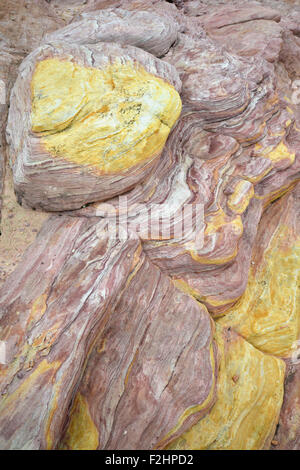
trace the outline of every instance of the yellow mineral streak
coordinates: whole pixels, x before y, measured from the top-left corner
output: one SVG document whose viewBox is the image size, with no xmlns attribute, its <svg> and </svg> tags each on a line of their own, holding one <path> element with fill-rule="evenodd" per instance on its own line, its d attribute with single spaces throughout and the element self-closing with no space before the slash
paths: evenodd
<svg viewBox="0 0 300 470">
<path fill-rule="evenodd" d="M 32 305 L 29 317 L 27 323 L 27 328 L 30 328 L 40 320 L 46 311 L 47 305 L 46 300 L 47 302 L 47 294 L 43 294 L 36 299 L 35 299 Z"/>
<path fill-rule="evenodd" d="M 271 167 L 260 173 L 259 175 L 250 177 L 246 175 L 243 175 L 243 178 L 248 181 L 252 183 L 257 183 L 259 182 L 272 170 L 273 166 L 271 166 Z"/>
<path fill-rule="evenodd" d="M 189 430 L 169 445 L 167 449 L 176 450 L 252 450 L 261 449 L 268 446 L 275 430 L 282 402 L 285 367 L 284 361 L 272 356 L 266 355 L 257 350 L 241 337 L 235 334 L 227 332 L 217 326 L 216 333 L 216 339 L 221 357 L 219 370 L 217 390 L 217 401 L 209 413 Z"/>
<path fill-rule="evenodd" d="M 260 173 L 256 176 L 253 176 L 243 175 L 243 179 L 252 183 L 257 183 L 260 181 L 272 170 L 273 166 L 274 165 L 269 165 L 271 166 Z M 262 147 L 260 144 L 256 144 L 255 146 L 255 150 L 257 151 Z"/>
<path fill-rule="evenodd" d="M 169 432 L 157 445 L 156 448 L 162 448 L 165 442 L 169 440 L 171 436 L 178 432 L 178 431 L 182 426 L 188 417 L 192 415 L 200 412 L 209 406 L 210 403 L 212 402 L 215 391 L 215 369 L 216 367 L 214 349 L 211 343 L 210 350 L 210 361 L 213 373 L 213 377 L 212 386 L 209 393 L 207 397 L 203 403 L 192 406 L 186 410 L 180 417 L 175 427 L 171 430 Z"/>
<path fill-rule="evenodd" d="M 300 237 L 295 238 L 287 226 L 282 226 L 274 236 L 272 242 L 258 266 L 251 266 L 248 283 L 245 293 L 233 307 L 217 322 L 223 326 L 230 326 L 261 351 L 283 357 L 289 357 L 293 351 L 293 343 L 298 339 L 300 331 L 300 304 L 299 279 Z"/>
<path fill-rule="evenodd" d="M 268 101 L 267 99 L 266 105 L 265 107 L 266 111 L 273 108 L 274 105 L 279 103 L 279 98 L 277 93 L 275 93 Z"/>
<path fill-rule="evenodd" d="M 181 279 L 179 279 L 173 278 L 172 280 L 174 284 L 178 289 L 187 294 L 190 295 L 198 300 L 199 295 L 197 291 L 190 287 L 189 284 Z"/>
<path fill-rule="evenodd" d="M 262 149 L 262 145 L 258 143 L 256 143 L 254 147 L 256 151 L 260 151 L 258 150 Z"/>
<path fill-rule="evenodd" d="M 192 251 L 190 253 L 192 258 L 200 264 L 217 265 L 221 265 L 226 263 L 232 260 L 236 257 L 238 250 L 236 246 L 234 246 L 234 249 L 225 257 L 217 257 L 213 258 L 213 256 L 209 258 L 210 257 L 200 256 L 196 253 L 198 252 Z"/>
<path fill-rule="evenodd" d="M 139 349 L 138 347 L 134 354 L 132 361 L 131 361 L 127 370 L 127 371 L 124 382 L 124 386 L 126 387 L 128 383 L 129 377 L 133 366 L 137 359 L 139 353 Z"/>
<path fill-rule="evenodd" d="M 10 378 L 11 381 L 15 375 L 23 369 L 24 370 L 28 371 L 33 369 L 41 356 L 45 356 L 49 354 L 51 347 L 58 335 L 58 331 L 59 323 L 56 323 L 53 327 L 39 336 L 36 336 L 35 340 L 32 342 L 27 341 L 20 345 L 20 350 L 16 357 L 9 361 L 9 363 L 0 368 L 0 378 L 3 377 Z M 44 361 L 37 366 L 39 369 L 42 365 L 47 363 Z M 36 318 L 33 324 L 28 323 L 29 327 L 34 325 L 36 322 Z M 33 371 L 31 375 L 35 375 L 36 371 Z M 42 299 L 42 295 L 40 299 Z"/>
<path fill-rule="evenodd" d="M 294 152 L 290 152 L 287 147 L 282 141 L 274 150 L 267 154 L 267 157 L 274 162 L 278 162 L 286 159 L 290 160 L 291 164 L 294 162 L 295 158 L 295 154 Z"/>
<path fill-rule="evenodd" d="M 266 122 L 263 122 L 259 127 L 259 131 L 254 135 L 248 138 L 239 139 L 240 144 L 241 143 L 244 142 L 249 142 L 257 140 L 261 137 L 263 133 L 266 126 Z"/>
<path fill-rule="evenodd" d="M 53 344 L 61 334 L 60 327 L 61 329 L 61 322 L 57 322 L 51 327 L 49 327 L 49 329 L 44 331 L 39 335 L 35 337 L 33 343 L 32 341 L 31 349 L 34 354 L 38 352 L 43 352 L 44 356 L 48 352 Z"/>
<path fill-rule="evenodd" d="M 234 212 L 238 214 L 242 214 L 246 210 L 248 206 L 250 201 L 254 195 L 254 189 L 252 184 L 245 180 L 241 180 L 236 186 L 233 193 L 230 196 L 227 203 L 229 208 Z"/>
<path fill-rule="evenodd" d="M 295 158 L 295 154 L 294 152 L 290 152 L 286 145 L 281 141 L 274 149 L 270 146 L 266 147 L 267 148 L 262 149 L 260 144 L 256 144 L 255 150 L 257 151 L 259 156 L 261 156 L 265 157 L 269 159 L 274 163 L 276 163 L 282 161 L 286 159 L 290 161 L 291 165 L 294 162 Z"/>
<path fill-rule="evenodd" d="M 62 447 L 65 449 L 76 450 L 96 450 L 99 444 L 99 433 L 91 417 L 87 403 L 84 397 L 79 393 L 77 393 L 70 414 L 70 420 L 69 424 Z"/>
<path fill-rule="evenodd" d="M 142 66 L 128 62 L 124 64 L 118 61 L 102 70 L 90 67 L 84 67 L 70 61 L 54 58 L 41 61 L 36 66 L 31 83 L 32 101 L 31 123 L 33 131 L 41 136 L 41 141 L 48 152 L 55 156 L 60 157 L 76 164 L 92 166 L 101 175 L 125 171 L 137 165 L 145 164 L 153 159 L 161 152 L 169 133 L 181 113 L 181 99 L 175 88 L 161 79 L 148 73 Z"/>
<path fill-rule="evenodd" d="M 215 243 L 215 240 L 218 240 L 218 245 L 222 245 L 224 236 L 223 231 L 224 227 L 228 226 L 232 232 L 232 236 L 237 237 L 239 240 L 243 233 L 243 224 L 240 215 L 233 217 L 228 216 L 220 207 L 217 211 L 207 216 L 206 225 L 204 236 L 205 245 L 211 245 L 211 242 Z M 223 264 L 230 261 L 236 257 L 237 253 L 237 246 L 233 243 L 233 249 L 227 256 L 223 257 L 199 255 L 196 251 L 190 250 L 190 254 L 193 259 L 201 264 Z"/>
<path fill-rule="evenodd" d="M 292 124 L 292 122 L 290 119 L 286 121 L 285 126 L 288 127 Z"/>
<path fill-rule="evenodd" d="M 300 180 L 300 178 L 298 178 L 293 181 L 294 182 L 290 182 L 286 185 L 279 188 L 281 189 L 270 192 L 266 195 L 262 196 L 260 196 L 257 194 L 253 195 L 255 199 L 263 200 L 264 202 L 264 209 L 270 205 L 273 202 L 287 193 L 293 190 L 296 185 Z"/>
<path fill-rule="evenodd" d="M 47 421 L 45 425 L 45 431 L 46 449 L 51 451 L 54 447 L 53 431 L 51 427 L 53 419 L 58 408 L 59 397 L 61 396 L 62 388 L 62 382 L 63 384 L 62 377 L 60 380 L 56 381 L 52 393 L 51 400 L 48 406 L 48 417 Z"/>
<path fill-rule="evenodd" d="M 270 192 L 268 196 L 262 198 L 258 197 L 258 199 L 264 199 L 264 209 L 271 203 L 275 201 L 281 197 L 294 189 L 294 188 L 300 180 L 300 178 L 296 178 L 293 182 L 281 187 L 280 189 L 276 191 Z"/>
<path fill-rule="evenodd" d="M 216 212 L 207 216 L 207 220 L 205 232 L 205 235 L 214 235 L 218 230 L 223 228 L 224 225 L 232 225 L 233 231 L 242 236 L 243 231 L 243 227 L 242 222 L 240 217 L 238 216 L 233 219 L 225 214 L 224 210 L 220 208 Z"/>
</svg>

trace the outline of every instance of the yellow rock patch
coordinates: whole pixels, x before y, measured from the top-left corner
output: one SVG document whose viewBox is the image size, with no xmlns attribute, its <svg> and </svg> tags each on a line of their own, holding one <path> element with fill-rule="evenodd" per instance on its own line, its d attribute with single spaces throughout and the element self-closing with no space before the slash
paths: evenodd
<svg viewBox="0 0 300 470">
<path fill-rule="evenodd" d="M 274 433 L 282 403 L 285 366 L 283 361 L 272 356 L 266 355 L 257 350 L 246 341 L 235 333 L 227 331 L 217 326 L 216 331 L 216 340 L 218 344 L 220 356 L 220 365 L 218 378 L 217 401 L 209 413 L 189 430 L 169 445 L 167 449 L 178 450 L 250 450 L 261 449 L 269 445 Z"/>
<path fill-rule="evenodd" d="M 252 184 L 246 180 L 240 180 L 236 186 L 233 192 L 228 199 L 228 207 L 234 212 L 238 214 L 242 214 L 246 210 L 248 206 L 250 201 L 254 195 L 254 189 Z"/>
<path fill-rule="evenodd" d="M 295 239 L 289 228 L 282 226 L 275 235 L 269 248 L 258 266 L 251 266 L 247 288 L 240 300 L 217 322 L 224 326 L 230 326 L 256 347 L 265 352 L 284 357 L 291 356 L 293 344 L 299 337 L 300 319 L 299 269 L 300 251 L 300 237 Z"/>
<path fill-rule="evenodd" d="M 153 159 L 161 152 L 171 129 L 181 113 L 181 99 L 175 88 L 161 79 L 148 73 L 143 67 L 129 62 L 125 64 L 117 61 L 102 70 L 90 67 L 84 67 L 70 61 L 53 58 L 41 61 L 36 66 L 31 83 L 32 101 L 31 123 L 33 132 L 40 134 L 42 142 L 47 151 L 53 155 L 77 164 L 94 166 L 99 174 L 108 174 L 125 171 L 134 166 L 143 164 Z"/>
<path fill-rule="evenodd" d="M 27 324 L 30 328 L 32 326 L 40 320 L 44 314 L 47 308 L 47 294 L 43 294 L 33 301 L 30 313 L 30 315 L 28 319 Z"/>
<path fill-rule="evenodd" d="M 46 376 L 49 383 L 54 379 L 58 369 L 61 365 L 61 362 L 57 361 L 50 363 L 46 360 L 41 361 L 33 372 L 11 393 L 3 398 L 0 405 L 1 418 L 5 419 L 5 416 L 12 418 L 14 414 L 18 413 L 18 404 L 25 400 L 30 402 L 30 398 L 34 393 L 37 387 L 40 387 L 43 382 L 43 376 Z"/>
<path fill-rule="evenodd" d="M 97 449 L 99 442 L 99 436 L 98 431 L 91 417 L 85 398 L 79 393 L 77 392 L 71 412 L 70 422 L 67 430 L 64 442 L 62 447 L 65 449 L 76 450 L 93 450 Z"/>
<path fill-rule="evenodd" d="M 242 222 L 240 217 L 238 216 L 233 219 L 225 214 L 224 210 L 220 208 L 215 213 L 209 214 L 208 219 L 206 223 L 205 235 L 214 235 L 218 230 L 222 229 L 224 225 L 232 225 L 233 231 L 242 236 L 243 231 L 243 227 Z"/>
<path fill-rule="evenodd" d="M 270 147 L 270 146 L 263 149 L 262 148 L 261 144 L 256 144 L 255 149 L 258 153 L 259 151 L 259 156 L 262 156 L 268 158 L 274 163 L 276 163 L 282 161 L 286 159 L 290 161 L 291 165 L 294 162 L 295 158 L 295 154 L 294 152 L 290 152 L 286 145 L 282 142 L 281 142 L 274 148 Z M 282 133 L 284 134 L 284 129 Z"/>
<path fill-rule="evenodd" d="M 212 402 L 215 391 L 215 370 L 216 366 L 215 362 L 214 349 L 211 343 L 210 350 L 210 357 L 211 365 L 213 373 L 213 379 L 212 386 L 209 393 L 206 398 L 205 401 L 200 404 L 197 404 L 189 408 L 181 415 L 177 424 L 175 428 L 174 428 L 157 444 L 156 448 L 162 448 L 164 442 L 168 440 L 171 436 L 177 432 L 186 420 L 193 414 L 199 413 L 207 407 Z"/>
</svg>

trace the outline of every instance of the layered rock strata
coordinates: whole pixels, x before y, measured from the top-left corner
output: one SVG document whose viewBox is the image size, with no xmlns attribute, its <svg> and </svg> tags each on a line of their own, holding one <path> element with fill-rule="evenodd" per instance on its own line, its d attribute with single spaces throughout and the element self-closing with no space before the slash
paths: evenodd
<svg viewBox="0 0 300 470">
<path fill-rule="evenodd" d="M 16 10 L 15 2 L 8 1 L 0 20 L 0 76 L 6 88 L 5 104 L 0 110 L 0 193 L 3 180 L 5 154 L 8 150 L 18 202 L 34 209 L 57 212 L 44 225 L 19 265 L 2 287 L 0 305 L 0 347 L 5 345 L 5 359 L 0 365 L 0 447 L 4 449 L 298 449 L 300 432 L 299 403 L 299 233 L 300 127 L 299 89 L 300 57 L 299 28 L 300 8 L 282 2 L 224 1 L 104 0 L 26 1 Z M 10 99 L 9 95 L 19 62 L 27 56 L 21 64 Z"/>
<path fill-rule="evenodd" d="M 89 358 L 83 379 L 77 393 L 65 439 L 65 447 L 71 449 L 79 449 L 86 446 L 87 434 L 83 426 L 82 415 L 82 406 L 91 419 L 90 448 L 111 449 L 138 449 L 161 448 L 206 414 L 215 400 L 215 388 L 218 365 L 211 321 L 206 309 L 189 296 L 176 289 L 171 280 L 149 261 L 143 254 L 137 266 L 128 279 L 125 290 L 106 327 L 99 337 Z M 187 386 L 182 388 L 183 382 Z"/>
<path fill-rule="evenodd" d="M 294 346 L 300 335 L 299 321 L 300 315 L 299 278 L 300 235 L 299 224 L 300 217 L 299 190 L 299 184 L 297 189 L 290 194 L 283 197 L 266 210 L 256 236 L 254 250 L 247 287 L 243 295 L 235 305 L 227 311 L 224 317 L 217 322 L 224 326 L 230 326 L 258 349 L 267 353 L 282 357 L 288 357 L 292 355 Z"/>
<path fill-rule="evenodd" d="M 229 328 L 223 328 L 217 327 L 216 336 L 221 356 L 218 385 L 217 401 L 211 411 L 200 421 L 178 439 L 167 447 L 172 450 L 186 450 L 190 449 L 207 450 L 247 450 L 268 449 L 275 431 L 283 398 L 283 386 L 285 370 L 285 365 L 283 361 L 272 356 L 261 353 Z M 272 377 L 272 385 L 268 378 Z"/>
<path fill-rule="evenodd" d="M 7 133 L 10 144 L 10 158 L 14 171 L 14 181 L 19 200 L 32 207 L 50 210 L 73 209 L 96 200 L 103 200 L 124 192 L 143 180 L 155 166 L 170 131 L 181 111 L 181 101 L 175 87 L 179 90 L 181 85 L 176 69 L 135 47 L 101 43 L 89 47 L 55 43 L 40 48 L 27 57 L 23 63 L 12 93 Z"/>
<path fill-rule="evenodd" d="M 82 219 L 58 218 L 49 219 L 44 225 L 36 241 L 26 253 L 21 263 L 10 279 L 8 285 L 3 286 L 1 294 L 1 340 L 7 343 L 5 364 L 1 365 L 0 446 L 4 449 L 34 449 L 55 447 L 59 439 L 66 416 L 68 404 L 80 379 L 87 355 L 97 336 L 98 330 L 105 325 L 114 302 L 121 291 L 128 276 L 137 262 L 140 249 L 139 241 L 134 238 L 122 243 L 103 235 L 100 240 L 97 234 L 101 227 Z"/>
</svg>

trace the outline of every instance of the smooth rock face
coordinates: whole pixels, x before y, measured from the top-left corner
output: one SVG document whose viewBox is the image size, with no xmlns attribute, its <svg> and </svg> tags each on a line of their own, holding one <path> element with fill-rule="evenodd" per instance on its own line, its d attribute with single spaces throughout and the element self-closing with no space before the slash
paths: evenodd
<svg viewBox="0 0 300 470">
<path fill-rule="evenodd" d="M 297 349 L 299 338 L 299 233 L 300 127 L 299 85 L 300 63 L 299 21 L 300 7 L 277 1 L 176 0 L 172 4 L 163 0 L 58 0 L 27 2 L 7 2 L 0 17 L 0 77 L 6 86 L 6 103 L 0 110 L 0 193 L 2 184 L 6 145 L 4 133 L 11 85 L 24 56 L 11 97 L 6 137 L 18 202 L 37 209 L 61 212 L 48 220 L 18 267 L 1 289 L 0 314 L 0 338 L 7 346 L 5 364 L 0 364 L 0 449 L 148 449 L 157 448 L 196 449 L 299 449 L 300 424 Z"/>
<path fill-rule="evenodd" d="M 41 137 L 41 144 L 51 154 L 77 164 L 95 166 L 100 175 L 107 175 L 130 170 L 141 162 L 146 162 L 160 151 L 181 108 L 179 96 L 173 88 L 149 74 L 142 68 L 116 62 L 106 68 L 103 72 L 54 58 L 41 61 L 36 66 L 31 85 L 32 93 L 32 104 L 31 121 L 32 131 Z"/>
<path fill-rule="evenodd" d="M 73 209 L 96 200 L 103 200 L 126 191 L 144 179 L 160 157 L 165 142 L 181 111 L 181 100 L 174 86 L 180 91 L 180 80 L 174 68 L 137 48 L 102 43 L 87 47 L 55 43 L 41 47 L 27 57 L 21 66 L 20 73 L 13 90 L 7 130 L 8 138 L 11 143 L 10 156 L 14 171 L 14 181 L 19 200 L 32 207 L 50 210 Z"/>
</svg>

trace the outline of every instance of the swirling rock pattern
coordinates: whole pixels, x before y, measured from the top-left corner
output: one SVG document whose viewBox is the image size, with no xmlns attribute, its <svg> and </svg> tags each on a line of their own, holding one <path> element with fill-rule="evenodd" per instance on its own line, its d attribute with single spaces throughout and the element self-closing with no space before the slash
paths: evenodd
<svg viewBox="0 0 300 470">
<path fill-rule="evenodd" d="M 4 131 L 7 119 L 6 140 L 18 202 L 35 209 L 59 212 L 47 221 L 2 289 L 0 307 L 0 338 L 7 346 L 6 364 L 0 364 L 0 447 L 7 449 L 299 449 L 300 436 L 298 343 L 299 339 L 299 235 L 300 125 L 299 87 L 300 65 L 299 21 L 300 6 L 277 2 L 191 0 L 168 2 L 161 0 L 100 0 L 51 2 L 35 5 L 29 18 L 27 1 L 20 6 L 22 21 L 9 1 L 0 24 L 0 44 L 4 59 L 0 61 L 0 76 L 7 88 L 6 106 L 0 109 L 1 152 L 0 183 L 1 192 L 6 146 Z M 10 35 L 10 29 L 16 18 L 21 27 Z M 10 99 L 8 116 L 8 95 L 22 59 Z"/>
<path fill-rule="evenodd" d="M 189 430 L 171 444 L 168 448 L 172 450 L 202 449 L 211 450 L 232 450 L 236 449 L 245 450 L 265 449 L 269 447 L 277 424 L 283 397 L 283 386 L 285 370 L 285 365 L 283 361 L 274 357 L 262 354 L 230 329 L 217 327 L 216 336 L 221 356 L 219 374 L 217 400 L 215 405 L 207 415 Z M 273 380 L 272 385 L 268 379 L 271 375 Z"/>
<path fill-rule="evenodd" d="M 94 44 L 100 42 L 114 42 L 136 46 L 158 57 L 165 55 L 173 44 L 177 39 L 179 29 L 179 25 L 171 18 L 148 11 L 131 11 L 120 9 L 111 9 L 101 10 L 97 12 L 83 13 L 78 21 L 74 21 L 69 25 L 46 36 L 45 39 L 46 42 L 60 41 L 81 44 Z"/>
<path fill-rule="evenodd" d="M 96 397 L 89 393 L 85 400 L 101 436 L 101 447 L 119 446 L 128 448 L 147 447 L 164 443 L 184 430 L 212 406 L 215 396 L 216 374 L 216 349 L 213 342 L 213 324 L 206 310 L 192 298 L 177 290 L 168 277 L 162 274 L 143 254 L 137 236 L 132 236 L 122 243 L 109 235 L 102 224 L 82 218 L 52 217 L 43 227 L 36 241 L 28 251 L 22 263 L 14 274 L 8 291 L 3 287 L 1 298 L 1 337 L 10 347 L 7 363 L 1 370 L 1 448 L 55 448 L 66 418 L 66 405 L 79 380 L 84 361 L 91 355 L 86 369 L 91 384 L 86 387 L 95 389 Z M 135 420 L 133 433 L 129 431 L 131 417 L 137 411 L 141 425 Z M 106 421 L 98 414 L 102 407 L 107 408 Z M 80 447 L 81 442 L 70 436 L 75 448 Z M 196 366 L 192 375 L 186 365 L 189 360 L 192 367 Z M 142 432 L 152 422 L 152 431 Z M 33 417 L 30 403 L 35 403 L 35 412 Z M 115 392 L 114 396 L 107 392 L 112 386 Z M 120 376 L 119 367 L 123 367 L 124 376 Z M 186 384 L 187 390 L 181 388 L 182 381 Z M 47 259 L 42 255 L 46 246 Z M 113 423 L 118 418 L 123 425 Z M 186 323 L 186 315 L 190 316 L 190 322 Z M 128 427 L 128 436 L 122 432 Z M 117 404 L 119 413 L 114 417 Z M 157 383 L 153 382 L 153 376 L 157 376 Z M 126 438 L 123 443 L 120 433 Z M 153 285 L 150 289 L 149 276 Z M 168 326 L 169 334 L 164 334 Z M 178 398 L 173 400 L 173 392 Z M 123 404 L 119 403 L 121 394 Z"/>
<path fill-rule="evenodd" d="M 159 158 L 165 142 L 181 111 L 181 100 L 174 86 L 180 91 L 180 80 L 174 68 L 137 48 L 100 43 L 90 47 L 55 44 L 41 47 L 27 57 L 21 66 L 22 71 L 13 89 L 7 131 L 11 145 L 10 159 L 14 169 L 15 186 L 19 198 L 32 207 L 50 210 L 73 209 L 96 200 L 103 200 L 126 191 L 144 179 Z M 17 123 L 21 121 L 24 125 L 20 127 Z"/>
<path fill-rule="evenodd" d="M 300 407 L 299 402 L 300 398 L 299 389 L 299 342 L 298 345 L 298 350 L 295 350 L 295 361 L 293 362 L 289 360 L 287 361 L 287 368 L 284 389 L 284 398 L 277 429 L 271 447 L 274 450 L 299 450 L 300 444 L 300 428 L 299 424 L 300 414 Z"/>
</svg>

